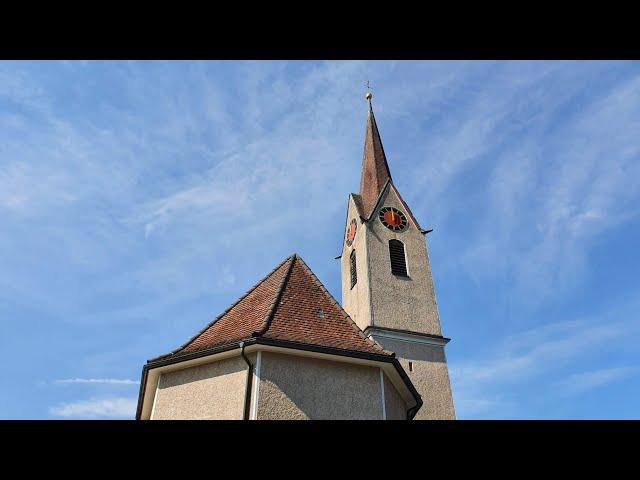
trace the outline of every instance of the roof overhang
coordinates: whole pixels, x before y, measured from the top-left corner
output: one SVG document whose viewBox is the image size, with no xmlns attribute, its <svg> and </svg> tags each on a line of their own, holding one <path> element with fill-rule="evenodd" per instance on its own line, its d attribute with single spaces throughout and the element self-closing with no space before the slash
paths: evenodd
<svg viewBox="0 0 640 480">
<path fill-rule="evenodd" d="M 394 340 L 398 340 L 406 342 L 442 346 L 446 345 L 450 340 L 450 338 L 437 335 L 383 327 L 375 326 L 368 326 L 364 331 L 365 335 L 374 339 L 381 338 Z"/>
<path fill-rule="evenodd" d="M 150 418 L 160 374 L 209 363 L 240 355 L 242 341 L 245 346 L 245 354 L 259 351 L 263 351 L 314 358 L 333 361 L 370 366 L 381 368 L 410 408 L 412 418 L 422 405 L 422 399 L 396 357 L 389 355 L 377 354 L 355 351 L 260 337 L 252 337 L 241 341 L 193 353 L 150 361 L 143 367 L 136 418 L 146 420 Z"/>
</svg>

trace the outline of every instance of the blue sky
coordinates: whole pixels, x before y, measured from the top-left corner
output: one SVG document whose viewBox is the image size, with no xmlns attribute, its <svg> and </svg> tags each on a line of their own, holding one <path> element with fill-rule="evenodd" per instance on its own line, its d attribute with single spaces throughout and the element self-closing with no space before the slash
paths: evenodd
<svg viewBox="0 0 640 480">
<path fill-rule="evenodd" d="M 340 299 L 339 255 L 348 193 L 358 189 L 366 115 L 364 80 L 371 80 L 376 117 L 394 181 L 422 225 L 435 230 L 427 237 L 444 334 L 453 339 L 446 349 L 458 418 L 640 418 L 640 295 L 640 62 L 356 62 L 0 62 L 0 418 L 133 418 L 142 363 L 179 346 L 288 255 L 297 251 L 336 297 Z"/>
</svg>

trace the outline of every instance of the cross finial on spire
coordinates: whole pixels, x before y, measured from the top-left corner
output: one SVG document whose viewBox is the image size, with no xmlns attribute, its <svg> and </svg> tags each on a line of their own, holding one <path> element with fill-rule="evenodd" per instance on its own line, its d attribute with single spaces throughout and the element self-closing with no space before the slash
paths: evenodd
<svg viewBox="0 0 640 480">
<path fill-rule="evenodd" d="M 372 105 L 371 100 L 373 95 L 372 94 L 370 87 L 369 80 L 366 81 L 367 92 L 365 96 L 369 103 L 369 110 L 372 110 Z"/>
</svg>

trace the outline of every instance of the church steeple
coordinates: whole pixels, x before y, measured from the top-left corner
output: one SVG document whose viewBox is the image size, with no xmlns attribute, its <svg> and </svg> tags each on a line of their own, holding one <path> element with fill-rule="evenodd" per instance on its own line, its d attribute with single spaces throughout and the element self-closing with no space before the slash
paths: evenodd
<svg viewBox="0 0 640 480">
<path fill-rule="evenodd" d="M 393 183 L 371 104 L 371 92 L 366 97 L 369 102 L 360 188 L 360 195 L 350 194 L 347 208 L 346 229 L 341 257 L 343 307 L 365 334 L 396 354 L 424 401 L 424 406 L 415 418 L 423 419 L 453 419 L 455 415 L 444 348 L 449 339 L 442 335 L 425 235 L 429 230 L 422 230 L 408 206 Z"/>
<path fill-rule="evenodd" d="M 360 193 L 365 215 L 369 215 L 374 206 L 380 192 L 391 176 L 373 111 L 371 103 L 372 94 L 368 92 L 366 97 L 369 102 L 369 108 L 365 134 L 365 138 L 360 187 Z"/>
</svg>

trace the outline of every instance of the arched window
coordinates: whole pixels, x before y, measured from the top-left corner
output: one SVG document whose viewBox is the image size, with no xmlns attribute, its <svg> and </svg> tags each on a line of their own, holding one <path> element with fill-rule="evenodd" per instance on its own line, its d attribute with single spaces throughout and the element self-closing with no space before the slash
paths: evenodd
<svg viewBox="0 0 640 480">
<path fill-rule="evenodd" d="M 389 249 L 391 268 L 392 274 L 400 276 L 408 277 L 407 271 L 404 246 L 402 242 L 393 238 L 392 240 L 389 240 Z"/>
<path fill-rule="evenodd" d="M 353 249 L 350 255 L 350 267 L 351 285 L 351 289 L 357 282 L 356 261 L 356 253 Z"/>
</svg>

